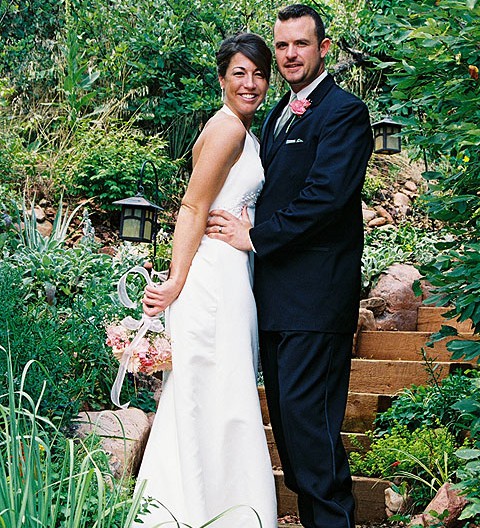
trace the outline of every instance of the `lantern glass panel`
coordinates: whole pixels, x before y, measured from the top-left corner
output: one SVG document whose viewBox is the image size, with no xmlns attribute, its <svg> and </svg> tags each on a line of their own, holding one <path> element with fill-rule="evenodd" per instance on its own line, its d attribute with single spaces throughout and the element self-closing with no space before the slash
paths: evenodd
<svg viewBox="0 0 480 528">
<path fill-rule="evenodd" d="M 144 229 L 144 233 L 143 237 L 144 239 L 148 239 L 150 241 L 152 237 L 152 223 L 150 220 L 146 220 L 145 222 Z"/>
<path fill-rule="evenodd" d="M 140 231 L 141 227 L 141 223 L 140 219 L 135 218 L 131 216 L 127 218 L 125 215 L 123 223 L 122 236 L 126 238 L 141 238 L 141 234 Z"/>
<path fill-rule="evenodd" d="M 142 216 L 142 209 L 139 208 L 125 207 L 125 211 L 124 213 L 125 217 L 135 217 L 140 219 Z"/>
<path fill-rule="evenodd" d="M 389 149 L 398 150 L 399 152 L 400 148 L 400 138 L 398 137 L 387 136 L 387 148 Z"/>
<path fill-rule="evenodd" d="M 379 134 L 375 136 L 375 151 L 379 151 L 383 150 L 383 134 Z"/>
</svg>

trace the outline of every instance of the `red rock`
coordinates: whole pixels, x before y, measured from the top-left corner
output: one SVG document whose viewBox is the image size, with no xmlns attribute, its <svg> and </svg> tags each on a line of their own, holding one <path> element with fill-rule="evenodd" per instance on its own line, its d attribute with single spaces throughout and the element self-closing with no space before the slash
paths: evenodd
<svg viewBox="0 0 480 528">
<path fill-rule="evenodd" d="M 78 417 L 76 423 L 80 425 L 76 433 L 81 439 L 93 432 L 100 437 L 102 446 L 109 455 L 110 459 L 110 466 L 115 477 L 120 478 L 125 472 L 135 474 L 138 469 L 151 428 L 150 420 L 144 412 L 135 408 L 129 408 L 114 411 L 90 412 L 81 412 Z"/>
<path fill-rule="evenodd" d="M 379 216 L 380 216 L 386 219 L 389 223 L 393 223 L 395 221 L 394 220 L 391 214 L 382 206 L 376 206 L 375 209 Z"/>
<path fill-rule="evenodd" d="M 383 217 L 378 217 L 373 219 L 368 223 L 369 228 L 370 227 L 376 227 L 385 225 L 387 223 L 387 219 Z"/>
<path fill-rule="evenodd" d="M 417 311 L 422 302 L 421 298 L 415 296 L 412 287 L 414 281 L 420 279 L 420 274 L 416 268 L 411 265 L 405 264 L 394 264 L 381 276 L 377 284 L 371 291 L 369 297 L 380 297 L 386 300 L 386 310 L 382 315 L 376 318 L 377 325 L 377 329 L 382 330 L 392 330 L 415 331 L 417 324 Z"/>
<path fill-rule="evenodd" d="M 416 193 L 418 189 L 417 185 L 412 181 L 411 180 L 407 180 L 404 185 L 405 189 L 406 189 L 411 192 Z"/>
<path fill-rule="evenodd" d="M 468 502 L 464 497 L 459 495 L 457 490 L 453 489 L 451 483 L 448 482 L 442 485 L 435 496 L 425 509 L 423 514 L 412 518 L 408 526 L 412 528 L 415 524 L 427 527 L 438 525 L 438 520 L 428 512 L 436 512 L 439 516 L 447 509 L 449 514 L 442 520 L 442 526 L 446 528 L 457 528 L 457 526 L 463 526 L 463 523 L 458 520 L 463 510 Z"/>
<path fill-rule="evenodd" d="M 39 233 L 45 237 L 49 237 L 52 233 L 53 229 L 53 224 L 49 221 L 48 220 L 44 220 L 41 224 L 37 222 L 37 229 Z"/>
<path fill-rule="evenodd" d="M 411 204 L 411 201 L 409 197 L 405 194 L 401 192 L 398 192 L 394 194 L 393 198 L 393 202 L 395 206 L 407 206 Z"/>
<path fill-rule="evenodd" d="M 362 210 L 363 220 L 368 223 L 376 217 L 376 212 L 369 209 L 364 209 Z"/>
</svg>

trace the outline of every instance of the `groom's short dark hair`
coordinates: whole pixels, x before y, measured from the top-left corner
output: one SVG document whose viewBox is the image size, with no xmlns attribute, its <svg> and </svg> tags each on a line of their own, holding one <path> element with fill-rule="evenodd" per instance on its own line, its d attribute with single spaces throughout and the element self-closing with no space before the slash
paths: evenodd
<svg viewBox="0 0 480 528">
<path fill-rule="evenodd" d="M 321 43 L 325 38 L 325 27 L 322 19 L 318 12 L 312 8 L 308 6 L 301 4 L 295 4 L 286 7 L 279 11 L 277 17 L 279 21 L 285 21 L 294 18 L 300 18 L 305 16 L 309 16 L 314 20 L 316 29 L 316 33 L 319 47 Z"/>
<path fill-rule="evenodd" d="M 216 55 L 217 67 L 217 72 L 221 77 L 225 77 L 228 67 L 233 56 L 237 53 L 241 53 L 253 62 L 262 73 L 268 81 L 270 80 L 272 55 L 271 51 L 263 39 L 258 35 L 254 33 L 249 33 L 243 32 L 231 37 L 226 38 L 222 43 Z"/>
</svg>

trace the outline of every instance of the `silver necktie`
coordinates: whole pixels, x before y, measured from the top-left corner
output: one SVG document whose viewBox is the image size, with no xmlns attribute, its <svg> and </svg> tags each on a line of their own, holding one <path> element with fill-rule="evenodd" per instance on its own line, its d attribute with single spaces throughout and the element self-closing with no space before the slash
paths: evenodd
<svg viewBox="0 0 480 528">
<path fill-rule="evenodd" d="M 291 102 L 297 99 L 296 95 L 294 93 L 289 102 L 283 110 L 281 114 L 276 123 L 274 131 L 274 138 L 276 138 L 285 125 L 294 114 L 290 106 Z"/>
</svg>

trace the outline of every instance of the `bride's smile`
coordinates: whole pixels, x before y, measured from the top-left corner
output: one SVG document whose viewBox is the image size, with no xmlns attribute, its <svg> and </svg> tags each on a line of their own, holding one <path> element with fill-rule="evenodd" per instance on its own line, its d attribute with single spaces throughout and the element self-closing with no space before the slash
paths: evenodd
<svg viewBox="0 0 480 528">
<path fill-rule="evenodd" d="M 231 60 L 224 77 L 219 76 L 219 81 L 224 93 L 224 103 L 240 118 L 247 128 L 250 126 L 254 114 L 259 105 L 263 102 L 268 88 L 268 82 L 264 74 L 251 60 L 241 53 L 236 53 Z"/>
</svg>

